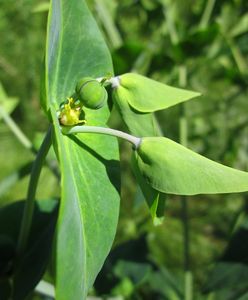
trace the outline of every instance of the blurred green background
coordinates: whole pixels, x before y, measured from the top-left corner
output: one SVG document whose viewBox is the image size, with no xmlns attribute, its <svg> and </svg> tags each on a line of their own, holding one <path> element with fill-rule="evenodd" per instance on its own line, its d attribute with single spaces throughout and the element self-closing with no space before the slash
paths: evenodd
<svg viewBox="0 0 248 300">
<path fill-rule="evenodd" d="M 115 73 L 136 72 L 174 86 L 183 87 L 201 92 L 203 97 L 190 101 L 185 105 L 171 108 L 156 115 L 164 135 L 176 141 L 180 141 L 186 135 L 188 147 L 212 159 L 248 172 L 248 2 L 244 0 L 184 0 L 89 0 L 88 3 L 112 53 Z M 125 143 L 121 143 L 122 195 L 119 224 L 113 249 L 96 281 L 92 296 L 119 299 L 224 299 L 248 299 L 248 194 L 208 196 L 204 195 L 184 198 L 168 195 L 164 223 L 160 226 L 153 226 L 141 192 L 137 187 L 129 165 L 130 149 Z M 48 2 L 29 0 L 0 0 L 0 107 L 7 111 L 34 147 L 38 147 L 48 124 L 39 104 L 39 86 L 45 46 L 46 25 Z M 18 140 L 0 114 L 0 206 L 13 201 L 25 198 L 28 179 L 27 173 L 34 154 Z M 38 191 L 38 198 L 43 199 L 59 195 L 59 182 L 45 166 Z M 125 130 L 117 114 L 114 110 L 110 122 L 111 127 Z M 53 165 L 54 154 L 50 152 L 50 161 Z"/>
</svg>

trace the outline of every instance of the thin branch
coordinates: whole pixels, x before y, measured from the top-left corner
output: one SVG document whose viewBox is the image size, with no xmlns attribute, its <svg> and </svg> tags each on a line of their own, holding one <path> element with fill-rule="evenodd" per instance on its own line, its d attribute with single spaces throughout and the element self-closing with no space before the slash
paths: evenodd
<svg viewBox="0 0 248 300">
<path fill-rule="evenodd" d="M 51 127 L 50 127 L 39 150 L 36 158 L 33 164 L 28 188 L 27 197 L 25 204 L 24 210 L 18 242 L 17 249 L 18 254 L 21 255 L 25 250 L 27 243 L 31 227 L 32 222 L 36 191 L 42 167 L 52 142 L 51 135 Z"/>
<path fill-rule="evenodd" d="M 136 150 L 138 148 L 141 142 L 141 138 L 133 136 L 124 132 L 117 130 L 109 128 L 93 126 L 75 126 L 71 128 L 63 127 L 62 128 L 62 133 L 66 134 L 81 133 L 89 133 L 102 134 L 109 135 L 124 139 L 129 142 L 132 143 Z"/>
</svg>

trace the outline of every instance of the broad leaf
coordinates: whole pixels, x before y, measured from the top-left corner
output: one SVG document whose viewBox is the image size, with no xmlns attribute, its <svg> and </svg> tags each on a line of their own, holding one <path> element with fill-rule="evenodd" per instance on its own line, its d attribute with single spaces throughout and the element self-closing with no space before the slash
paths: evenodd
<svg viewBox="0 0 248 300">
<path fill-rule="evenodd" d="M 176 143 L 169 139 L 161 137 L 155 137 L 153 138 L 143 138 L 141 144 L 136 153 L 137 164 L 140 173 L 149 184 L 155 189 L 161 192 L 174 194 L 187 195 L 201 194 L 218 193 L 227 193 L 248 191 L 248 173 L 230 168 L 210 160 Z"/>
<path fill-rule="evenodd" d="M 120 85 L 114 89 L 115 98 L 118 98 L 127 103 L 134 109 L 140 112 L 147 113 L 165 109 L 180 103 L 191 99 L 200 95 L 199 93 L 194 92 L 173 87 L 167 85 L 154 80 L 148 78 L 144 76 L 133 73 L 127 73 L 120 76 L 119 75 Z"/>
<path fill-rule="evenodd" d="M 153 114 L 149 113 L 144 113 L 134 110 L 124 98 L 117 96 L 117 92 L 116 88 L 113 92 L 113 97 L 115 105 L 120 114 L 120 115 L 127 127 L 130 132 L 134 135 L 142 137 L 145 136 L 154 136 L 158 135 L 158 131 L 156 125 Z"/>
<path fill-rule="evenodd" d="M 156 120 L 152 113 L 141 113 L 134 110 L 124 99 L 116 97 L 115 100 L 115 105 L 128 129 L 133 135 L 140 136 L 159 136 L 159 129 L 157 125 Z M 136 174 L 137 180 L 140 186 L 145 199 L 149 208 L 154 224 L 158 224 L 161 223 L 164 212 L 164 205 L 165 201 L 164 197 L 159 192 L 154 190 L 150 186 L 147 182 L 142 179 L 142 176 L 138 176 L 136 170 L 136 166 L 135 161 L 132 161 L 133 170 Z M 113 97 L 115 97 L 115 90 L 113 93 Z"/>
<path fill-rule="evenodd" d="M 112 64 L 110 56 L 103 39 L 86 5 L 84 0 L 52 0 L 49 17 L 45 80 L 46 91 L 42 93 L 47 95 L 43 100 L 43 106 L 46 111 L 51 111 L 54 127 L 54 146 L 60 162 L 62 177 L 62 196 L 59 214 L 56 249 L 56 299 L 85 299 L 88 291 L 91 287 L 111 247 L 116 230 L 119 208 L 119 173 L 118 148 L 116 139 L 112 137 L 85 134 L 74 136 L 62 136 L 58 122 L 56 112 L 58 105 L 73 93 L 77 80 L 85 76 L 100 77 L 112 72 Z M 98 110 L 86 110 L 86 118 L 89 125 L 93 124 L 104 125 L 109 117 L 109 107 L 105 106 Z"/>
</svg>

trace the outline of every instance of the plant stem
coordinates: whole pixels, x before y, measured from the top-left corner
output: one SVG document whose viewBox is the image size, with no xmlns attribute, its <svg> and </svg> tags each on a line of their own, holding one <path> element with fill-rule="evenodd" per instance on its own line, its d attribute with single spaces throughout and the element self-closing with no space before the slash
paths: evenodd
<svg viewBox="0 0 248 300">
<path fill-rule="evenodd" d="M 141 138 L 133 136 L 124 132 L 117 130 L 109 128 L 93 126 L 75 126 L 71 128 L 63 127 L 62 128 L 62 133 L 66 134 L 79 133 L 92 133 L 109 135 L 121 138 L 126 140 L 131 143 L 132 143 L 136 150 L 138 148 L 141 142 Z"/>
<path fill-rule="evenodd" d="M 1 105 L 0 106 L 0 115 L 3 119 L 7 125 L 14 134 L 19 141 L 23 146 L 29 150 L 34 154 L 37 155 L 38 151 L 37 150 L 32 143 L 15 122 L 9 115 Z M 60 175 L 58 170 L 57 168 L 51 161 L 47 160 L 46 159 L 46 164 L 48 167 L 53 173 L 57 179 L 60 179 Z"/>
<path fill-rule="evenodd" d="M 17 138 L 27 149 L 31 149 L 32 151 L 32 144 L 30 141 L 17 125 L 13 120 L 8 114 L 2 106 L 0 104 L 0 114 L 3 119 L 8 126 L 15 135 Z"/>
<path fill-rule="evenodd" d="M 171 4 L 167 6 L 163 9 L 163 11 L 166 21 L 166 23 L 171 41 L 173 45 L 174 45 L 178 44 L 179 40 L 179 38 L 176 27 L 175 22 L 174 16 L 176 7 L 174 2 L 171 6 Z"/>
<path fill-rule="evenodd" d="M 27 243 L 31 227 L 34 208 L 36 191 L 42 167 L 52 142 L 51 135 L 51 127 L 49 127 L 48 131 L 39 150 L 35 160 L 33 164 L 30 179 L 28 188 L 27 197 L 25 204 L 22 220 L 20 232 L 18 242 L 17 251 L 20 256 L 25 250 Z"/>
<path fill-rule="evenodd" d="M 184 247 L 184 285 L 184 290 L 185 300 L 189 300 L 193 299 L 192 288 L 193 284 L 192 283 L 192 274 L 190 270 L 190 251 L 189 228 L 188 204 L 188 200 L 186 196 L 181 196 L 182 218 L 183 227 Z M 180 138 L 180 142 L 183 146 L 187 147 L 188 140 L 187 125 L 188 127 L 187 120 L 185 103 L 181 104 L 181 108 L 179 124 Z M 181 65 L 183 66 L 179 66 L 179 84 L 183 89 L 187 84 L 187 70 L 185 65 Z"/>
<path fill-rule="evenodd" d="M 244 57 L 243 56 L 240 50 L 236 44 L 233 38 L 226 35 L 224 35 L 225 38 L 229 46 L 232 53 L 234 59 L 238 68 L 239 72 L 243 75 L 247 73 L 247 69 L 248 67 Z"/>
<path fill-rule="evenodd" d="M 104 1 L 99 0 L 95 0 L 96 9 L 98 13 L 99 18 L 100 18 L 102 25 L 105 29 L 111 43 L 114 49 L 116 49 L 122 46 L 123 42 L 120 34 L 116 26 L 111 14 L 105 4 Z"/>
<path fill-rule="evenodd" d="M 214 7 L 215 3 L 216 0 L 208 0 L 203 13 L 200 23 L 199 27 L 202 29 L 206 28 L 208 24 Z"/>
</svg>

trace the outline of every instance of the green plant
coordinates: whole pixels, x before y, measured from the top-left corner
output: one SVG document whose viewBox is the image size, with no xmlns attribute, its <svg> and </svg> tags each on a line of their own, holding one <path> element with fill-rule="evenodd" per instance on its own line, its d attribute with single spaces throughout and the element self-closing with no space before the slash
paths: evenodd
<svg viewBox="0 0 248 300">
<path fill-rule="evenodd" d="M 132 165 L 138 181 L 145 196 L 154 221 L 159 222 L 165 194 L 192 195 L 202 193 L 223 193 L 248 191 L 248 174 L 243 172 L 226 167 L 211 161 L 166 138 L 159 136 L 159 129 L 152 113 L 190 99 L 198 95 L 197 93 L 170 87 L 139 75 L 130 73 L 118 77 L 105 75 L 113 72 L 110 55 L 84 1 L 52 1 L 50 11 L 45 68 L 42 91 L 42 105 L 51 123 L 50 127 L 33 165 L 20 234 L 16 233 L 20 223 L 20 218 L 16 218 L 13 231 L 2 231 L 1 249 L 10 248 L 11 257 L 2 262 L 4 279 L 1 283 L 6 293 L 2 297 L 9 297 L 9 290 L 14 299 L 23 299 L 31 291 L 42 276 L 49 257 L 57 212 L 57 201 L 51 200 L 45 209 L 49 220 L 41 221 L 34 216 L 36 205 L 34 201 L 41 168 L 52 143 L 60 163 L 62 188 L 54 249 L 54 266 L 56 270 L 56 291 L 57 299 L 84 299 L 92 285 L 111 247 L 116 230 L 119 207 L 119 177 L 118 148 L 115 138 L 106 135 L 124 138 L 132 143 L 134 147 Z M 109 99 L 107 104 L 105 96 L 100 95 L 100 103 L 92 106 L 85 103 L 81 94 L 83 87 L 75 88 L 80 77 L 92 77 L 98 88 L 98 80 L 107 86 Z M 111 129 L 106 127 L 112 105 L 116 106 L 122 119 L 132 135 Z M 49 240 L 48 247 L 41 258 L 39 251 L 44 239 Z M 17 215 L 11 207 L 7 213 L 5 208 L 1 213 L 6 216 L 13 213 L 13 218 Z M 39 226 L 44 230 L 36 242 L 35 236 Z M 1 227 L 8 230 L 11 218 Z M 44 212 L 42 205 L 38 207 L 38 215 Z M 87 120 L 87 125 L 75 126 Z M 35 267 L 30 267 L 36 256 Z M 89 91 L 94 99 L 94 89 Z M 29 266 L 31 272 L 25 272 Z"/>
</svg>

